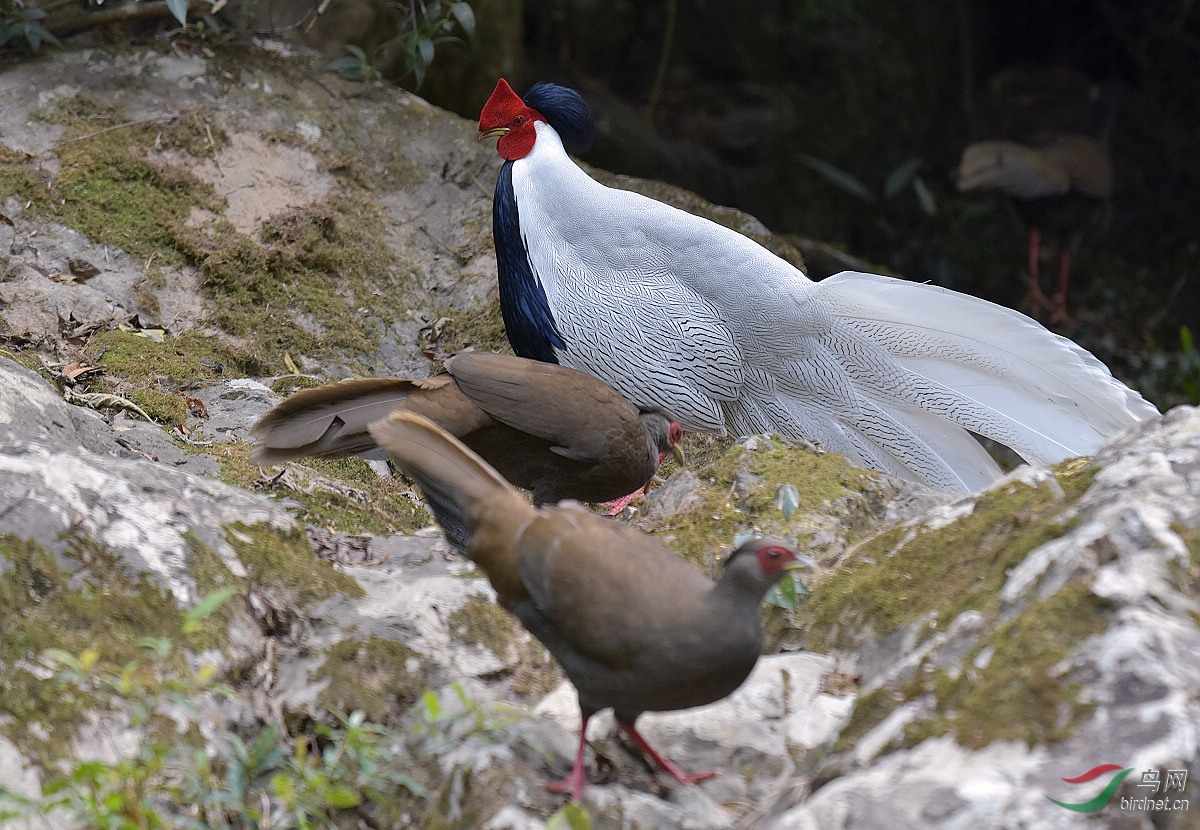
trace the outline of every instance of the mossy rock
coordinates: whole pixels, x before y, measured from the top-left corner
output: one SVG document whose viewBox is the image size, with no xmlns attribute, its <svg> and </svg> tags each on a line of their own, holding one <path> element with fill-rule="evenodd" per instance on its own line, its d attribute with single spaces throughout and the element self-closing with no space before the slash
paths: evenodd
<svg viewBox="0 0 1200 830">
<path fill-rule="evenodd" d="M 263 584 L 279 590 L 294 603 L 307 604 L 328 598 L 336 592 L 352 597 L 362 597 L 365 593 L 354 579 L 338 570 L 330 561 L 315 556 L 305 534 L 299 530 L 286 532 L 260 525 L 249 526 L 239 523 L 226 527 L 226 537 L 247 571 L 250 584 Z"/>
<path fill-rule="evenodd" d="M 707 436 L 687 436 L 685 447 L 690 467 L 700 480 L 699 504 L 685 513 L 643 523 L 644 527 L 691 562 L 711 572 L 716 556 L 729 550 L 736 534 L 747 529 L 783 536 L 794 536 L 803 549 L 811 528 L 812 520 L 841 499 L 865 504 L 865 494 L 875 486 L 878 474 L 850 466 L 841 455 L 814 452 L 807 448 L 777 440 L 758 439 L 762 445 L 753 451 L 740 444 L 730 447 L 728 441 Z M 801 499 L 789 519 L 774 505 L 778 486 L 793 483 Z"/>
<path fill-rule="evenodd" d="M 940 630 L 965 610 L 994 611 L 1007 573 L 1036 547 L 1063 534 L 1072 522 L 1070 509 L 1090 484 L 1095 472 L 1090 469 L 1064 473 L 1038 487 L 1018 482 L 981 494 L 970 514 L 933 531 L 927 528 L 893 527 L 859 545 L 854 556 L 820 584 L 800 615 L 801 624 L 808 632 L 810 646 L 822 650 L 853 645 L 865 633 L 879 640 L 932 614 L 937 619 L 929 631 Z"/>
<path fill-rule="evenodd" d="M 329 682 L 320 695 L 321 706 L 347 712 L 362 710 L 371 721 L 386 722 L 411 706 L 429 685 L 421 655 L 399 642 L 372 635 L 362 639 L 354 638 L 343 640 L 326 650 L 325 660 L 314 678 Z"/>
<path fill-rule="evenodd" d="M 0 575 L 0 730 L 31 759 L 44 765 L 68 753 L 75 730 L 86 722 L 94 702 L 76 686 L 66 695 L 57 683 L 47 682 L 42 653 L 51 648 L 77 655 L 86 649 L 96 649 L 103 661 L 122 666 L 146 656 L 141 641 L 147 638 L 179 637 L 183 614 L 171 593 L 153 582 L 147 574 L 132 575 L 118 559 L 95 542 L 81 537 L 70 539 L 61 559 L 37 544 L 9 535 L 0 537 L 0 558 L 8 565 Z M 196 650 L 212 646 L 218 633 L 209 628 L 183 640 L 185 645 Z M 175 655 L 175 668 L 182 668 L 181 656 Z"/>
<path fill-rule="evenodd" d="M 929 737 L 950 734 L 964 747 L 980 748 L 998 740 L 1020 740 L 1031 746 L 1064 740 L 1095 707 L 1078 701 L 1081 685 L 1060 674 L 1061 662 L 1089 638 L 1106 630 L 1112 621 L 1113 607 L 1081 583 L 1071 583 L 1049 597 L 1001 607 L 999 595 L 1010 573 L 1036 548 L 1062 535 L 1074 524 L 1074 506 L 1093 481 L 1095 470 L 1072 461 L 1057 468 L 1052 479 L 1033 485 L 1016 481 L 979 495 L 971 512 L 939 528 L 897 526 L 860 545 L 851 561 L 819 583 L 796 617 L 812 647 L 855 652 L 868 642 L 880 648 L 901 638 L 919 644 L 945 631 L 967 611 L 978 615 L 962 656 L 952 660 L 953 670 L 937 662 L 936 649 L 911 670 L 860 698 L 833 748 L 844 752 L 905 703 L 920 701 L 923 713 L 905 727 L 900 743 L 910 747 Z"/>
</svg>

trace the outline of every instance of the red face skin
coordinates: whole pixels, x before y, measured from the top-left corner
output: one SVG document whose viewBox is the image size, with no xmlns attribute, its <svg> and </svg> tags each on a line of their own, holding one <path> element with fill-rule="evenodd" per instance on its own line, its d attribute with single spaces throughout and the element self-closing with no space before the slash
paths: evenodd
<svg viewBox="0 0 1200 830">
<path fill-rule="evenodd" d="M 785 569 L 789 563 L 793 563 L 797 561 L 793 553 L 784 547 L 773 545 L 758 549 L 755 554 L 762 572 L 770 577 Z"/>
<path fill-rule="evenodd" d="M 671 421 L 669 427 L 669 431 L 668 438 L 673 450 L 660 452 L 658 460 L 660 466 L 669 455 L 674 455 L 681 465 L 685 463 L 683 459 L 683 455 L 681 447 L 684 435 L 682 427 L 677 421 Z"/>
<path fill-rule="evenodd" d="M 678 422 L 672 421 L 669 428 L 669 442 L 673 445 L 681 445 L 684 435 L 682 427 Z"/>
<path fill-rule="evenodd" d="M 536 140 L 535 121 L 547 121 L 540 113 L 526 105 L 502 77 L 483 108 L 479 121 L 479 139 L 498 136 L 497 150 L 505 160 L 516 160 L 524 157 L 531 151 Z"/>
</svg>

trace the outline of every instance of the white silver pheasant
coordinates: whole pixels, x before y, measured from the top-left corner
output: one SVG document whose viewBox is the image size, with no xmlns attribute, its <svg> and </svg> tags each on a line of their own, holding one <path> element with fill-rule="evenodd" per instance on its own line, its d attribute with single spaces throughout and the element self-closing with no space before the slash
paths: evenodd
<svg viewBox="0 0 1200 830">
<path fill-rule="evenodd" d="M 1016 311 L 938 287 L 870 274 L 845 272 L 816 283 L 788 263 L 735 231 L 634 193 L 606 187 L 590 178 L 566 153 L 585 151 L 594 133 L 590 110 L 576 91 L 552 84 L 537 84 L 522 99 L 501 79 L 479 118 L 480 137 L 499 136 L 498 151 L 505 160 L 496 188 L 493 219 L 502 312 L 509 340 L 518 355 L 574 367 L 602 378 L 637 405 L 671 412 L 686 429 L 745 435 L 766 432 L 817 442 L 858 464 L 951 490 L 975 490 L 998 478 L 1001 470 L 967 430 L 1006 444 L 1030 463 L 1043 465 L 1094 452 L 1106 437 L 1158 413 L 1154 406 L 1119 381 L 1094 356 Z"/>
</svg>

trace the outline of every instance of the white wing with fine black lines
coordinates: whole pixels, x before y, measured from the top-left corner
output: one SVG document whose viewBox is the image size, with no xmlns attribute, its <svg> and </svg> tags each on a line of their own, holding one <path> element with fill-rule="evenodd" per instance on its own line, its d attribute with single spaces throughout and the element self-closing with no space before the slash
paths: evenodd
<svg viewBox="0 0 1200 830">
<path fill-rule="evenodd" d="M 997 478 L 1000 470 L 967 430 L 1004 442 L 1034 464 L 1094 452 L 1105 438 L 1157 411 L 1115 378 L 1090 354 L 1019 313 L 966 295 L 877 275 L 844 273 L 815 284 L 789 264 L 735 231 L 634 193 L 606 188 L 590 178 L 565 155 L 553 129 L 539 122 L 534 150 L 512 165 L 512 181 L 525 249 L 566 345 L 556 350 L 557 360 L 602 378 L 638 404 L 668 410 L 687 428 L 746 434 L 768 432 L 817 441 L 855 462 L 948 489 L 974 490 Z"/>
</svg>

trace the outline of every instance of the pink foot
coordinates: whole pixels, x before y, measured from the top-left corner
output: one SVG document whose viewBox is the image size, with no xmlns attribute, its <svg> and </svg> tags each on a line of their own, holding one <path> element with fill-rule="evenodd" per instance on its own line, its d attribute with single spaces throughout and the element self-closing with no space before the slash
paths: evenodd
<svg viewBox="0 0 1200 830">
<path fill-rule="evenodd" d="M 658 768 L 674 777 L 678 781 L 686 786 L 715 777 L 721 774 L 721 770 L 714 770 L 698 773 L 684 773 L 669 760 L 652 747 L 640 733 L 632 726 L 618 723 L 620 728 L 647 757 L 651 759 Z"/>
<path fill-rule="evenodd" d="M 634 492 L 620 498 L 604 503 L 609 509 L 606 515 L 613 516 L 619 515 L 629 504 L 643 494 L 643 490 L 635 490 Z"/>
<path fill-rule="evenodd" d="M 581 726 L 579 743 L 573 766 L 566 778 L 557 782 L 546 782 L 544 786 L 549 791 L 559 793 L 570 793 L 572 801 L 578 802 L 587 783 L 584 767 L 584 757 L 586 742 L 586 732 L 588 717 L 584 717 Z"/>
</svg>

